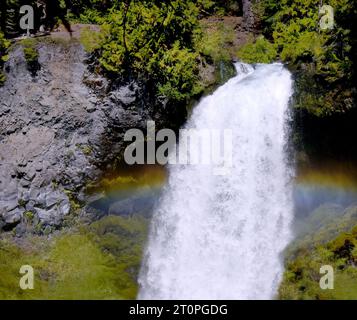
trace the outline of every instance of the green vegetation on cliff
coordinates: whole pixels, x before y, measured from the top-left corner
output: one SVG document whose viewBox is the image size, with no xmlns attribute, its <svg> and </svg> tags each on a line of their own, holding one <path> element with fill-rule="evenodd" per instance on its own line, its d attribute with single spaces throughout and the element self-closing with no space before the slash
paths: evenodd
<svg viewBox="0 0 357 320">
<path fill-rule="evenodd" d="M 277 56 L 277 51 L 276 47 L 262 36 L 261 36 L 254 40 L 252 39 L 239 49 L 238 54 L 239 58 L 245 62 L 250 63 L 257 63 L 255 62 L 264 63 L 270 63 L 276 60 Z"/>
<path fill-rule="evenodd" d="M 343 233 L 333 240 L 326 244 L 315 247 L 312 251 L 301 249 L 296 258 L 287 263 L 287 271 L 285 272 L 283 282 L 280 287 L 279 293 L 280 299 L 316 299 L 320 300 L 325 299 L 356 299 L 357 295 L 357 269 L 355 265 L 357 261 L 357 226 L 349 233 Z M 323 274 L 320 274 L 320 268 L 325 265 L 329 265 L 333 267 L 334 271 L 334 289 L 330 290 L 321 290 L 319 282 Z"/>
<path fill-rule="evenodd" d="M 133 77 L 155 85 L 153 89 L 157 94 L 159 98 L 165 98 L 174 101 L 183 101 L 203 91 L 199 76 L 199 62 L 208 57 L 215 62 L 226 59 L 226 52 L 220 54 L 222 47 L 218 46 L 232 36 L 225 32 L 216 33 L 211 35 L 205 32 L 204 27 L 199 21 L 200 14 L 209 14 L 206 10 L 215 12 L 216 8 L 213 1 L 172 1 L 168 2 L 158 1 L 137 1 L 133 0 L 116 3 L 108 13 L 95 21 L 102 23 L 102 35 L 85 33 L 82 37 L 85 47 L 90 51 L 94 51 L 103 70 L 112 77 Z M 217 37 L 224 34 L 223 40 Z"/>
<path fill-rule="evenodd" d="M 5 81 L 5 76 L 2 70 L 3 66 L 3 64 L 7 59 L 7 49 L 9 46 L 9 41 L 5 39 L 4 35 L 0 30 L 0 87 Z"/>
<path fill-rule="evenodd" d="M 229 39 L 231 31 L 205 33 L 205 25 L 199 22 L 207 16 L 242 15 L 241 2 L 232 0 L 218 1 L 211 0 L 187 1 L 176 0 L 167 2 L 163 1 L 133 0 L 117 1 L 79 0 L 73 1 L 57 0 L 44 2 L 47 14 L 45 19 L 35 21 L 36 28 L 43 24 L 50 29 L 61 20 L 68 28 L 67 20 L 71 19 L 78 22 L 99 24 L 103 27 L 101 33 L 92 32 L 83 37 L 86 50 L 93 52 L 102 71 L 116 79 L 136 78 L 152 85 L 152 90 L 158 97 L 176 101 L 185 101 L 203 91 L 205 83 L 200 77 L 203 73 L 199 69 L 212 59 L 217 67 L 217 59 L 225 59 L 227 55 L 226 46 L 216 45 Z M 357 5 L 355 1 L 343 0 L 332 0 L 327 3 L 334 9 L 334 24 L 332 29 L 322 30 L 320 20 L 324 17 L 316 0 L 263 0 L 254 2 L 254 12 L 259 16 L 264 38 L 260 37 L 251 41 L 238 51 L 238 56 L 245 61 L 252 63 L 257 62 L 267 63 L 279 59 L 287 63 L 295 70 L 296 78 L 295 105 L 319 116 L 323 116 L 345 112 L 353 107 L 356 94 L 355 81 Z M 18 30 L 18 9 L 23 2 L 19 0 L 5 0 L 0 8 L 1 23 L 0 28 L 7 36 L 17 35 L 24 31 Z M 36 17 L 40 17 L 44 8 L 40 6 L 34 1 L 29 1 L 35 8 Z M 16 12 L 14 18 L 9 12 Z M 0 55 L 2 50 L 0 34 Z"/>
<path fill-rule="evenodd" d="M 328 207 L 322 207 L 317 211 L 313 213 L 306 223 L 304 230 L 308 232 L 299 237 L 291 244 L 287 251 L 286 271 L 279 289 L 279 299 L 305 299 L 309 300 L 316 299 L 320 300 L 325 299 L 356 299 L 357 295 L 357 226 L 353 227 L 356 223 L 357 215 L 357 207 L 347 208 L 343 213 L 335 213 L 336 208 L 330 206 L 330 210 Z M 325 265 L 332 266 L 334 271 L 334 289 L 321 290 L 320 286 L 320 279 L 325 274 L 320 274 L 320 268 Z M 331 214 L 325 213 L 332 209 Z"/>
<path fill-rule="evenodd" d="M 204 84 L 200 78 L 199 68 L 210 60 L 217 64 L 231 56 L 229 45 L 232 31 L 224 25 L 216 30 L 208 29 L 201 19 L 210 15 L 235 14 L 242 13 L 236 1 L 170 1 L 169 3 L 160 1 L 132 1 L 113 2 L 111 9 L 96 4 L 80 14 L 83 20 L 87 13 L 89 21 L 101 24 L 104 36 L 99 42 L 87 41 L 96 52 L 101 66 L 107 72 L 122 76 L 134 76 L 155 84 L 158 96 L 178 101 L 185 100 L 202 91 Z M 321 15 L 319 4 L 312 0 L 285 0 L 281 1 L 263 0 L 256 3 L 254 10 L 260 17 L 264 35 L 250 41 L 238 51 L 238 57 L 249 63 L 269 63 L 279 59 L 289 64 L 296 74 L 296 85 L 295 104 L 297 108 L 303 108 L 318 116 L 324 116 L 347 111 L 353 107 L 356 94 L 354 64 L 356 60 L 355 39 L 357 9 L 355 3 L 347 0 L 333 0 L 328 3 L 334 10 L 334 28 L 323 30 L 320 25 Z"/>
<path fill-rule="evenodd" d="M 211 34 L 206 32 L 205 25 L 199 22 L 204 18 L 212 15 L 219 16 L 241 13 L 242 9 L 237 1 L 229 0 L 222 1 L 204 0 L 195 1 L 191 0 L 187 1 L 176 0 L 172 1 L 147 0 L 103 1 L 92 0 L 62 1 L 46 1 L 41 5 L 35 1 L 30 1 L 27 5 L 32 5 L 35 11 L 35 29 L 39 29 L 40 25 L 44 25 L 49 30 L 61 21 L 69 29 L 68 20 L 83 23 L 88 23 L 100 25 L 100 31 L 96 32 L 90 29 L 84 30 L 81 40 L 86 50 L 92 53 L 92 58 L 97 64 L 95 70 L 104 73 L 110 78 L 118 82 L 134 79 L 146 84 L 148 91 L 156 97 L 164 101 L 185 102 L 202 93 L 208 81 L 201 77 L 208 72 L 202 72 L 202 68 L 213 65 L 217 70 L 222 61 L 227 61 L 230 57 L 226 45 L 232 37 L 232 30 L 223 26 Z M 25 32 L 15 26 L 13 31 L 10 27 L 20 18 L 18 13 L 22 0 L 5 0 L 4 4 L 0 9 L 0 13 L 4 20 L 1 29 L 9 36 L 15 36 Z M 31 48 L 25 47 L 25 54 L 28 61 L 32 61 L 35 56 Z M 9 7 L 17 14 L 14 18 L 9 14 Z M 40 18 L 46 10 L 45 18 Z"/>
<path fill-rule="evenodd" d="M 27 63 L 27 67 L 30 72 L 34 75 L 35 75 L 39 68 L 40 68 L 38 60 L 39 59 L 39 55 L 37 47 L 36 48 L 37 43 L 35 40 L 28 38 L 30 39 L 25 39 L 21 41 L 21 46 L 22 44 L 25 59 Z"/>
<path fill-rule="evenodd" d="M 338 112 L 344 112 L 352 107 L 355 94 L 355 81 L 354 64 L 356 60 L 356 35 L 357 7 L 355 2 L 346 0 L 332 0 L 327 3 L 334 9 L 334 23 L 332 29 L 323 29 L 319 24 L 324 15 L 319 13 L 319 3 L 313 0 L 285 0 L 279 1 L 263 0 L 257 8 L 260 13 L 262 22 L 264 28 L 263 33 L 268 41 L 259 38 L 255 43 L 249 43 L 237 53 L 241 58 L 249 62 L 270 62 L 273 58 L 276 50 L 278 58 L 287 63 L 295 70 L 297 75 L 295 103 L 297 107 L 304 108 L 319 116 L 327 115 Z"/>
</svg>

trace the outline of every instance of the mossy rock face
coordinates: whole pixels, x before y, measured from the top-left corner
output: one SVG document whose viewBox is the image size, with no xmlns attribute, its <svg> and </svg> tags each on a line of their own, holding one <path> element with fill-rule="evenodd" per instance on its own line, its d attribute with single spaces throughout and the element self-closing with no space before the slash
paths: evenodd
<svg viewBox="0 0 357 320">
<path fill-rule="evenodd" d="M 113 216 L 109 216 L 90 225 L 79 225 L 75 228 L 59 231 L 49 236 L 28 236 L 20 245 L 4 239 L 0 240 L 0 299 L 67 299 L 71 300 L 84 299 L 136 299 L 138 287 L 137 281 L 144 245 L 146 241 L 148 221 L 140 217 L 129 217 L 125 218 Z M 31 265 L 34 270 L 34 290 L 20 290 L 19 283 L 20 277 L 19 270 L 22 265 Z"/>
<path fill-rule="evenodd" d="M 220 85 L 222 85 L 223 84 L 236 75 L 236 70 L 232 62 L 230 61 L 220 61 L 217 66 L 217 70 L 216 77 L 217 81 L 216 82 Z"/>
<path fill-rule="evenodd" d="M 199 96 L 212 94 L 212 93 L 217 87 L 222 85 L 230 79 L 235 76 L 237 72 L 234 65 L 232 61 L 228 60 L 221 60 L 217 62 L 209 64 L 207 63 L 201 66 L 199 72 L 203 90 Z M 192 109 L 196 102 L 195 99 L 193 105 L 188 105 L 188 110 Z"/>
<path fill-rule="evenodd" d="M 286 251 L 286 267 L 283 279 L 279 289 L 279 299 L 294 299 L 319 299 L 357 299 L 357 270 L 356 266 L 357 258 L 357 226 L 353 227 L 356 223 L 356 207 L 350 207 L 345 210 L 343 216 L 327 217 L 326 222 L 318 227 L 312 226 L 309 234 L 299 238 L 291 245 L 295 249 Z M 334 273 L 334 290 L 323 290 L 320 286 L 320 279 L 324 274 L 320 273 L 321 266 L 332 266 Z"/>
</svg>

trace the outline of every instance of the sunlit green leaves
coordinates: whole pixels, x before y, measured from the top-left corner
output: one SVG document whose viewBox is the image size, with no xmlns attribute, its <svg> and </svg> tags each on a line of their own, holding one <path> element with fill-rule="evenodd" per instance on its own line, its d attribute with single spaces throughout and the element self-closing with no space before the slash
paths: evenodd
<svg viewBox="0 0 357 320">
<path fill-rule="evenodd" d="M 334 26 L 332 30 L 322 30 L 320 27 L 319 2 L 312 0 L 283 0 L 278 2 L 271 0 L 263 0 L 263 22 L 265 35 L 274 45 L 281 60 L 288 63 L 296 70 L 303 70 L 300 74 L 304 81 L 296 80 L 297 84 L 295 101 L 297 107 L 306 109 L 318 116 L 330 115 L 335 112 L 343 112 L 352 107 L 352 95 L 355 90 L 352 83 L 355 76 L 354 67 L 356 56 L 353 49 L 356 45 L 356 37 L 355 33 L 357 16 L 357 6 L 353 1 L 343 0 L 333 0 L 328 3 L 334 10 Z"/>
<path fill-rule="evenodd" d="M 197 66 L 196 55 L 190 50 L 193 46 L 193 31 L 198 24 L 199 7 L 193 2 L 172 1 L 168 2 L 158 1 L 141 1 L 133 0 L 124 2 L 112 9 L 106 18 L 104 25 L 109 32 L 100 45 L 100 62 L 103 68 L 112 73 L 122 74 L 130 70 L 130 74 L 135 74 L 139 77 L 154 80 L 157 85 L 158 95 L 175 100 L 182 100 L 192 95 L 196 82 Z"/>
<path fill-rule="evenodd" d="M 5 39 L 4 35 L 0 30 L 0 87 L 5 82 L 6 78 L 6 77 L 2 70 L 3 66 L 3 63 L 7 61 L 8 57 L 7 52 L 8 46 L 9 48 L 10 43 L 9 41 Z"/>
<path fill-rule="evenodd" d="M 262 36 L 254 41 L 252 40 L 250 41 L 238 51 L 238 57 L 243 61 L 249 63 L 270 63 L 274 61 L 277 57 L 277 51 L 274 45 L 267 40 Z"/>
</svg>

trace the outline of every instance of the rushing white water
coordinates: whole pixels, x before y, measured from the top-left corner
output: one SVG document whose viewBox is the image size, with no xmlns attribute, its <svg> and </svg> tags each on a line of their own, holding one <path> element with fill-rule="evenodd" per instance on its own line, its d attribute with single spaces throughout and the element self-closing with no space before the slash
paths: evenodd
<svg viewBox="0 0 357 320">
<path fill-rule="evenodd" d="M 195 109 L 187 125 L 188 128 L 221 129 L 233 129 L 233 167 L 230 173 L 224 176 L 213 175 L 211 166 L 173 165 L 169 168 L 169 180 L 158 208 L 153 218 L 149 240 L 139 280 L 140 284 L 139 299 L 274 299 L 283 271 L 281 254 L 291 237 L 290 224 L 293 217 L 293 208 L 291 178 L 293 173 L 286 160 L 288 102 L 292 92 L 292 82 L 290 73 L 280 64 L 259 65 L 254 68 L 248 65 L 236 64 L 238 75 L 201 102 Z"/>
</svg>

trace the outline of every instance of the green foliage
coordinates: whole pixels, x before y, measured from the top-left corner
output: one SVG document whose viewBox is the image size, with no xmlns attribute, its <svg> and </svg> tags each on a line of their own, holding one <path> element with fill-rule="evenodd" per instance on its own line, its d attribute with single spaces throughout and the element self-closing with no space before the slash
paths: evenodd
<svg viewBox="0 0 357 320">
<path fill-rule="evenodd" d="M 353 106 L 353 100 L 355 93 L 355 88 L 352 84 L 355 80 L 354 66 L 356 56 L 353 50 L 356 44 L 356 37 L 355 33 L 356 27 L 357 9 L 354 2 L 346 0 L 334 0 L 327 3 L 333 7 L 335 15 L 335 24 L 333 30 L 321 30 L 319 24 L 320 19 L 319 12 L 319 4 L 313 0 L 284 0 L 280 1 L 262 0 L 259 6 L 259 10 L 263 24 L 265 36 L 273 43 L 278 56 L 281 60 L 290 64 L 298 73 L 295 101 L 298 108 L 305 108 L 319 116 L 323 116 L 338 112 L 344 112 Z M 255 55 L 254 45 L 247 43 L 248 48 L 242 48 L 246 60 L 250 62 L 259 62 L 261 55 Z"/>
<path fill-rule="evenodd" d="M 69 19 L 73 21 L 84 23 L 90 23 L 101 24 L 103 19 L 111 9 L 116 9 L 120 8 L 120 1 L 83 0 L 66 1 L 65 0 L 67 8 L 70 10 Z M 242 8 L 239 6 L 239 2 L 235 0 L 198 0 L 194 2 L 200 12 L 200 16 L 215 15 L 235 15 L 242 12 Z M 126 1 L 128 4 L 130 1 Z"/>
<path fill-rule="evenodd" d="M 28 223 L 32 223 L 33 219 L 34 221 L 35 214 L 31 211 L 25 211 L 23 215 L 26 219 L 26 220 Z"/>
<path fill-rule="evenodd" d="M 147 233 L 147 220 L 137 217 L 125 218 L 110 216 L 88 226 L 83 226 L 77 231 L 64 231 L 49 239 L 44 237 L 29 236 L 22 246 L 15 245 L 10 241 L 0 240 L 0 299 L 135 299 L 137 292 L 137 280 L 143 247 Z M 22 265 L 31 265 L 35 272 L 35 290 L 22 291 L 18 285 L 20 277 L 19 270 Z"/>
<path fill-rule="evenodd" d="M 357 252 L 355 249 L 357 242 L 356 235 L 348 233 L 343 233 L 328 244 L 315 247 L 313 250 L 300 250 L 299 255 L 292 261 L 288 262 L 286 271 L 279 292 L 280 299 L 316 299 L 320 300 L 327 299 L 357 299 L 357 272 L 354 264 L 357 260 Z M 331 265 L 334 270 L 334 282 L 335 286 L 334 290 L 321 290 L 319 283 L 322 276 L 319 272 L 322 265 Z"/>
<path fill-rule="evenodd" d="M 274 45 L 267 40 L 263 36 L 259 36 L 256 40 L 252 40 L 239 49 L 238 53 L 238 57 L 243 61 L 249 63 L 271 63 L 276 59 L 277 55 L 277 51 Z"/>
<path fill-rule="evenodd" d="M 138 78 L 155 80 L 158 95 L 174 100 L 181 101 L 191 96 L 196 90 L 195 84 L 197 79 L 197 56 L 192 50 L 192 33 L 198 22 L 199 8 L 191 1 L 183 3 L 179 1 L 164 2 L 160 1 L 132 1 L 121 2 L 110 13 L 107 17 L 103 27 L 107 35 L 101 45 L 99 62 L 108 73 L 135 74 Z"/>
<path fill-rule="evenodd" d="M 221 22 L 217 24 L 218 23 L 211 23 L 207 21 L 202 21 L 199 28 L 195 29 L 195 47 L 196 51 L 212 60 L 216 64 L 222 61 L 230 61 L 232 57 L 235 53 L 233 47 L 233 43 L 235 36 L 235 31 L 233 26 L 227 25 Z"/>
<path fill-rule="evenodd" d="M 335 218 L 328 213 L 325 218 L 326 222 L 323 223 L 322 211 L 312 214 L 317 215 L 316 219 L 310 220 L 305 223 L 310 223 L 308 234 L 301 239 L 298 238 L 292 246 L 295 250 L 287 249 L 286 271 L 279 289 L 279 298 L 284 299 L 357 299 L 357 273 L 355 265 L 357 261 L 357 226 L 351 228 L 356 222 L 356 212 L 357 208 L 353 207 L 346 210 L 342 216 L 337 215 Z M 320 277 L 321 279 L 320 268 L 324 265 L 331 265 L 334 270 L 334 290 L 322 290 L 319 285 Z M 321 208 L 321 210 L 328 210 L 328 208 Z M 311 221 L 316 220 L 316 225 Z M 318 224 L 317 220 L 321 220 Z"/>
<path fill-rule="evenodd" d="M 150 59 L 148 63 L 148 73 L 158 81 L 157 87 L 159 96 L 163 98 L 167 98 L 171 100 L 178 101 L 184 100 L 194 94 L 199 93 L 201 88 L 196 85 L 197 79 L 197 61 L 198 55 L 190 50 L 180 47 L 179 40 L 168 50 L 159 52 Z"/>
<path fill-rule="evenodd" d="M 3 66 L 3 64 L 8 58 L 7 54 L 7 50 L 10 44 L 9 41 L 6 40 L 3 33 L 0 30 L 0 86 L 3 85 L 6 79 L 5 75 L 2 70 Z"/>
<path fill-rule="evenodd" d="M 39 55 L 37 50 L 35 46 L 36 45 L 35 42 L 30 39 L 25 39 L 27 40 L 24 40 L 20 43 L 22 44 L 25 57 L 26 60 L 28 64 L 31 64 L 37 62 L 38 60 Z"/>
<path fill-rule="evenodd" d="M 80 41 L 84 48 L 86 52 L 91 53 L 96 50 L 100 48 L 100 44 L 102 40 L 102 33 L 100 32 L 92 32 L 94 31 L 89 28 L 91 27 L 84 27 L 81 31 L 80 37 Z"/>
<path fill-rule="evenodd" d="M 1 86 L 5 83 L 6 79 L 6 76 L 3 71 L 0 71 L 0 86 Z"/>
<path fill-rule="evenodd" d="M 203 90 L 199 80 L 199 66 L 200 54 L 207 56 L 215 62 L 221 60 L 228 60 L 230 56 L 227 51 L 222 50 L 226 43 L 233 40 L 234 32 L 221 25 L 213 34 L 209 34 L 207 29 L 202 30 L 199 21 L 199 15 L 206 10 L 211 9 L 214 4 L 212 1 L 172 1 L 168 2 L 158 1 L 148 1 L 129 0 L 115 3 L 104 18 L 104 22 L 102 26 L 102 33 L 103 37 L 89 40 L 90 34 L 84 35 L 84 43 L 89 51 L 96 51 L 100 64 L 105 71 L 114 78 L 120 76 L 124 78 L 134 76 L 154 86 L 154 90 L 158 98 L 167 99 L 171 101 L 185 101 Z"/>
<path fill-rule="evenodd" d="M 295 225 L 296 238 L 289 246 L 286 250 L 286 255 L 288 259 L 293 258 L 301 248 L 305 248 L 309 250 L 313 248 L 327 243 L 342 233 L 351 231 L 351 226 L 354 226 L 357 222 L 357 207 L 352 207 L 345 209 L 337 205 L 329 204 L 325 204 L 317 208 L 304 219 L 298 221 Z"/>
<path fill-rule="evenodd" d="M 151 55 L 171 48 L 178 40 L 182 46 L 191 44 L 191 34 L 194 27 L 197 23 L 198 9 L 192 2 L 183 3 L 176 1 L 168 3 L 160 1 L 138 1 L 134 0 L 120 3 L 116 10 L 112 10 L 107 19 L 106 25 L 109 29 L 110 33 L 103 45 L 103 52 L 101 60 L 103 65 L 107 70 L 116 72 L 121 71 L 125 68 L 126 63 L 130 63 L 133 69 L 139 72 L 144 71 L 147 63 Z"/>
<path fill-rule="evenodd" d="M 74 14 L 70 11 L 67 16 L 70 21 L 74 23 L 91 24 L 96 24 L 100 25 L 104 23 L 105 18 L 104 17 L 104 13 L 92 8 L 85 8 L 78 16 Z"/>
<path fill-rule="evenodd" d="M 46 18 L 35 19 L 35 32 L 43 23 L 49 31 L 61 20 L 65 27 L 70 30 L 69 20 L 77 22 L 100 25 L 102 30 L 98 32 L 91 28 L 84 28 L 81 37 L 81 41 L 86 51 L 93 54 L 104 72 L 110 77 L 123 80 L 134 77 L 148 84 L 148 92 L 155 92 L 157 97 L 177 101 L 184 101 L 197 94 L 202 92 L 202 84 L 199 80 L 199 66 L 205 58 L 211 59 L 215 62 L 224 60 L 228 61 L 230 57 L 228 50 L 220 50 L 221 45 L 226 49 L 234 31 L 228 29 L 223 25 L 211 35 L 207 30 L 200 33 L 199 18 L 212 15 L 236 14 L 242 9 L 238 7 L 238 2 L 232 0 L 216 1 L 210 0 L 168 1 L 130 0 L 120 1 L 76 0 L 72 1 L 64 0 L 49 1 L 45 0 Z M 9 37 L 19 36 L 24 31 L 19 29 L 18 23 L 20 6 L 25 4 L 23 0 L 5 0 L 0 9 L 0 29 Z M 34 75 L 38 68 L 38 53 L 33 45 L 24 45 L 24 53 L 30 69 Z M 42 9 L 39 2 L 32 0 L 26 3 L 34 7 L 36 17 L 42 16 Z M 2 53 L 2 34 L 0 34 L 0 57 Z M 206 42 L 207 46 L 200 48 L 196 47 L 197 43 L 201 45 Z M 0 72 L 0 82 L 4 81 L 4 77 Z M 201 33 L 201 40 L 194 36 Z M 186 62 L 188 68 L 182 68 Z M 200 53 L 206 57 L 199 57 Z"/>
<path fill-rule="evenodd" d="M 239 1 L 233 0 L 202 0 L 200 1 L 202 7 L 201 14 L 214 15 L 222 16 L 226 15 L 236 15 L 241 13 L 242 9 L 239 5 Z"/>
<path fill-rule="evenodd" d="M 21 41 L 21 46 L 22 44 L 24 54 L 28 69 L 32 74 L 34 76 L 35 76 L 40 67 L 38 60 L 39 56 L 39 54 L 36 46 L 37 44 L 36 40 L 34 40 L 30 38 Z"/>
<path fill-rule="evenodd" d="M 6 39 L 5 39 L 4 35 L 0 30 L 0 63 L 6 61 L 8 57 L 6 53 L 7 53 L 7 50 L 10 45 L 10 42 Z"/>
</svg>

